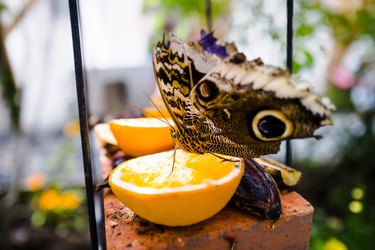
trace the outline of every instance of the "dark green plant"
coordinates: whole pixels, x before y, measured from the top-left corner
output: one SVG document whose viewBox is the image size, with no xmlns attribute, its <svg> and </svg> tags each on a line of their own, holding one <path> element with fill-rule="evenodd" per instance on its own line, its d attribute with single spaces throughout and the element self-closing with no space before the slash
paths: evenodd
<svg viewBox="0 0 375 250">
<path fill-rule="evenodd" d="M 9 107 L 10 114 L 11 126 L 15 132 L 19 132 L 20 128 L 20 90 L 17 86 L 14 77 L 8 57 L 7 51 L 5 45 L 5 39 L 3 36 L 3 27 L 0 21 L 0 84 L 1 88 L 0 90 L 7 106 Z M 1 12 L 4 8 L 4 5 L 1 5 L 0 10 L 0 15 L 1 17 Z"/>
</svg>

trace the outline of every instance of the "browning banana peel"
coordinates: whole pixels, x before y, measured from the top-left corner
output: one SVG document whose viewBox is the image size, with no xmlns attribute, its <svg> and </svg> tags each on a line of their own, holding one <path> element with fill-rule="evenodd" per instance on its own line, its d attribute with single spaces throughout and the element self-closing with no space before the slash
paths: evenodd
<svg viewBox="0 0 375 250">
<path fill-rule="evenodd" d="M 270 174 L 253 159 L 245 159 L 245 171 L 240 183 L 240 184 L 232 198 L 232 202 L 238 207 L 246 211 L 272 221 L 276 220 L 280 217 L 282 212 L 280 194 L 279 190 L 274 180 Z"/>
</svg>

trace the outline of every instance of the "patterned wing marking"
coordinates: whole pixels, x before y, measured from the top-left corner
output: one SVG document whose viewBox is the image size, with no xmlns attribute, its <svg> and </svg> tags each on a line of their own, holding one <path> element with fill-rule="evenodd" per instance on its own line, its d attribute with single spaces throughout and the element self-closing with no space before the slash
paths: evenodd
<svg viewBox="0 0 375 250">
<path fill-rule="evenodd" d="M 331 114 L 334 108 L 330 102 L 313 93 L 309 84 L 292 76 L 284 69 L 264 64 L 259 58 L 248 62 L 245 55 L 237 51 L 234 44 L 219 45 L 212 33 L 203 33 L 201 40 L 185 43 L 173 37 L 168 43 L 159 43 L 153 54 L 153 64 L 157 83 L 162 97 L 178 128 L 175 138 L 176 144 L 186 150 L 198 153 L 210 152 L 239 157 L 255 157 L 278 152 L 281 140 L 297 138 L 315 137 L 314 132 L 319 127 L 332 124 Z"/>
<path fill-rule="evenodd" d="M 159 43 L 153 54 L 153 64 L 156 81 L 163 100 L 171 116 L 180 131 L 182 128 L 182 119 L 185 111 L 186 101 L 190 93 L 193 86 L 191 76 L 190 63 L 185 52 L 183 43 L 177 39 L 172 39 L 169 44 Z"/>
<path fill-rule="evenodd" d="M 193 89 L 190 96 L 184 117 L 184 121 L 192 127 L 203 128 L 210 120 L 210 127 L 220 129 L 223 134 L 204 135 L 200 132 L 200 137 L 206 137 L 203 148 L 208 152 L 213 152 L 241 157 L 253 157 L 278 152 L 281 140 L 299 138 L 314 137 L 314 131 L 318 128 L 332 123 L 331 115 L 332 105 L 324 101 L 317 95 L 312 92 L 310 86 L 305 83 L 301 83 L 295 78 L 291 77 L 287 71 L 261 63 L 259 59 L 251 61 L 246 61 L 244 55 L 239 53 L 239 55 L 232 55 L 225 59 L 207 74 Z"/>
</svg>

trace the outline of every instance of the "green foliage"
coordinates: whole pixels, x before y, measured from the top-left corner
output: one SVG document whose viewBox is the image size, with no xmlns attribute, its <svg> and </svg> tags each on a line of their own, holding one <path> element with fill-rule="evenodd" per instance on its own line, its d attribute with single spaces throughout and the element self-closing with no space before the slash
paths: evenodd
<svg viewBox="0 0 375 250">
<path fill-rule="evenodd" d="M 209 0 L 183 0 L 179 1 L 169 0 L 146 0 L 144 3 L 144 12 L 154 14 L 154 18 L 153 37 L 151 42 L 151 46 L 155 45 L 161 38 L 164 32 L 171 32 L 178 37 L 185 40 L 193 26 L 197 26 L 203 29 L 208 29 L 208 24 L 209 20 L 207 7 Z M 216 20 L 227 13 L 229 9 L 230 1 L 228 0 L 211 0 L 211 19 Z"/>
<path fill-rule="evenodd" d="M 345 12 L 343 13 L 334 13 L 327 11 L 325 12 L 328 21 L 331 27 L 336 38 L 337 38 L 345 44 L 348 44 L 364 35 L 367 35 L 375 39 L 375 1 L 370 1 L 362 8 L 357 10 L 350 13 Z"/>
<path fill-rule="evenodd" d="M 0 88 L 1 94 L 4 99 L 5 103 L 8 107 L 10 112 L 10 117 L 12 129 L 16 132 L 20 132 L 20 94 L 21 96 L 20 90 L 17 86 L 13 73 L 9 60 L 7 52 L 5 45 L 5 40 L 3 36 L 3 28 L 0 22 Z M 0 14 L 3 9 L 3 7 L 0 7 Z"/>
<path fill-rule="evenodd" d="M 6 5 L 4 3 L 0 3 L 0 13 L 8 9 Z"/>
<path fill-rule="evenodd" d="M 367 209 L 371 209 L 364 203 L 365 210 L 362 212 L 357 214 L 350 212 L 346 217 L 342 218 L 328 215 L 322 208 L 316 208 L 314 215 L 314 224 L 311 231 L 311 238 L 310 249 L 314 250 L 327 249 L 326 245 L 329 240 L 333 238 L 339 241 L 347 247 L 347 249 L 359 250 L 366 249 L 373 249 L 373 244 L 371 239 L 375 232 L 375 225 L 374 227 L 375 220 L 374 216 L 368 216 L 371 211 L 365 211 Z M 342 249 L 338 247 L 337 249 Z"/>
</svg>

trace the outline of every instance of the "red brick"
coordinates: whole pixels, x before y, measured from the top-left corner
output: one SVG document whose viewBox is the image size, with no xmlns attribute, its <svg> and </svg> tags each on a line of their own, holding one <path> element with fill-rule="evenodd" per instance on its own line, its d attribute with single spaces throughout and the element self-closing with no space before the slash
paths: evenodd
<svg viewBox="0 0 375 250">
<path fill-rule="evenodd" d="M 262 220 L 256 217 L 246 213 L 230 205 L 226 206 L 223 210 L 211 218 L 197 224 L 186 227 L 167 227 L 153 224 L 146 221 L 131 213 L 116 197 L 111 194 L 107 195 L 104 200 L 105 205 L 107 249 L 208 249 L 231 249 L 231 240 L 233 239 L 236 245 L 234 249 L 270 249 L 274 250 L 281 249 L 308 249 L 313 212 L 313 208 L 308 202 L 295 192 L 282 194 L 283 215 L 279 220 L 273 223 L 269 221 Z"/>
</svg>

